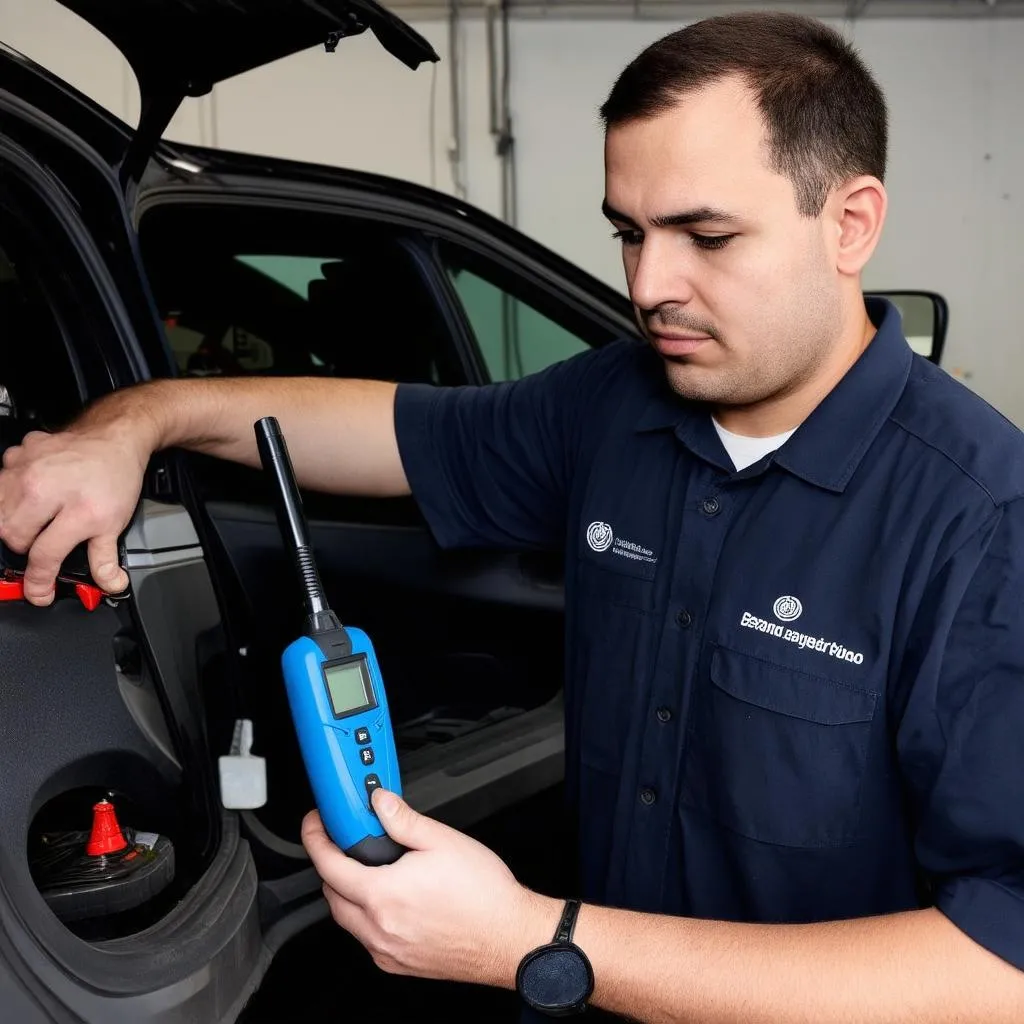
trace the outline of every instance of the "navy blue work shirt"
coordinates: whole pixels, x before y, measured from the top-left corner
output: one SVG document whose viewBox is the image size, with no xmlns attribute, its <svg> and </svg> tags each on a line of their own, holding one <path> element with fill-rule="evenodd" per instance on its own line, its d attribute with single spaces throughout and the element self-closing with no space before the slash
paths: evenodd
<svg viewBox="0 0 1024 1024">
<path fill-rule="evenodd" d="M 893 306 L 871 299 L 867 309 L 878 331 L 858 362 L 778 451 L 736 473 L 705 409 L 671 393 L 657 353 L 635 340 L 618 342 L 515 382 L 476 388 L 399 387 L 395 416 L 400 450 L 414 495 L 440 545 L 566 550 L 566 778 L 579 809 L 583 899 L 607 905 L 700 918 L 772 923 L 843 919 L 935 906 L 978 943 L 1024 970 L 1024 434 L 944 372 L 911 352 Z"/>
</svg>

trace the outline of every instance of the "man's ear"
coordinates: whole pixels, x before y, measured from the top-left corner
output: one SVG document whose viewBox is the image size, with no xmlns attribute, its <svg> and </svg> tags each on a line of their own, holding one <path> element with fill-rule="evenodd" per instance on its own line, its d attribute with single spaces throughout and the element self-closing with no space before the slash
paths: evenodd
<svg viewBox="0 0 1024 1024">
<path fill-rule="evenodd" d="M 887 194 L 883 184 L 873 176 L 859 176 L 833 192 L 826 204 L 826 215 L 829 224 L 834 227 L 835 248 L 834 253 L 836 269 L 845 276 L 859 276 L 878 245 L 887 212 Z"/>
</svg>

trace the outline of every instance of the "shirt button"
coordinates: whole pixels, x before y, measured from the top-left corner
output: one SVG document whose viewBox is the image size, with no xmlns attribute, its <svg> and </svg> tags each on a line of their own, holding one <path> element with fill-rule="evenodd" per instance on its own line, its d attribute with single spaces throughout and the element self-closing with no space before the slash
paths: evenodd
<svg viewBox="0 0 1024 1024">
<path fill-rule="evenodd" d="M 688 609 L 682 609 L 677 613 L 676 620 L 679 626 L 683 628 L 687 628 L 693 623 L 692 615 Z"/>
<path fill-rule="evenodd" d="M 650 806 L 656 801 L 656 794 L 653 789 L 646 787 L 640 790 L 640 799 L 643 804 Z"/>
<path fill-rule="evenodd" d="M 708 497 L 703 500 L 702 505 L 703 512 L 708 516 L 713 516 L 719 513 L 721 509 L 721 505 L 719 501 L 716 497 Z"/>
<path fill-rule="evenodd" d="M 656 712 L 656 715 L 660 723 L 666 723 L 672 719 L 672 713 L 670 709 L 666 707 L 659 707 Z"/>
</svg>

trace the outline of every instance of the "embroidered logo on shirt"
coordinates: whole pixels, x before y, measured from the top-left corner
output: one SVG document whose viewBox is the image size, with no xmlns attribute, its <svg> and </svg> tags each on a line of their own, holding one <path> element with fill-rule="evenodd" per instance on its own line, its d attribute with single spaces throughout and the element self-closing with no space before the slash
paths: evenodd
<svg viewBox="0 0 1024 1024">
<path fill-rule="evenodd" d="M 609 524 L 604 522 L 596 521 L 590 524 L 587 530 L 587 542 L 592 549 L 597 552 L 604 552 L 612 545 L 614 538 L 613 530 Z"/>
<path fill-rule="evenodd" d="M 741 615 L 740 626 L 779 638 L 805 649 L 813 650 L 841 660 L 860 665 L 865 661 L 863 653 L 850 650 L 840 643 L 832 642 L 825 638 L 802 633 L 801 631 L 785 628 L 781 624 L 757 617 L 746 611 Z M 777 600 L 773 609 L 776 616 L 782 618 L 779 612 L 779 603 L 785 601 L 796 601 L 795 615 L 794 609 L 787 605 L 782 610 L 790 612 L 790 622 L 801 614 L 802 608 L 798 600 L 786 597 Z"/>
<path fill-rule="evenodd" d="M 783 622 L 790 622 L 799 618 L 803 611 L 802 604 L 796 597 L 787 595 L 781 596 L 774 602 L 773 609 L 773 613 L 777 619 Z"/>
<path fill-rule="evenodd" d="M 611 525 L 601 521 L 594 521 L 587 527 L 586 534 L 587 542 L 591 549 L 599 553 L 611 550 L 611 554 L 633 560 L 656 564 L 657 558 L 652 551 L 638 544 L 615 536 Z"/>
</svg>

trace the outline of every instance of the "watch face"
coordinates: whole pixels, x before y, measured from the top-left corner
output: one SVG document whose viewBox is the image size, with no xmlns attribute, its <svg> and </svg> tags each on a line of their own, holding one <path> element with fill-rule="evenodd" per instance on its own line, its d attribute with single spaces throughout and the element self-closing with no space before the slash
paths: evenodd
<svg viewBox="0 0 1024 1024">
<path fill-rule="evenodd" d="M 588 960 L 575 945 L 553 944 L 539 948 L 523 960 L 517 976 L 517 990 L 527 1004 L 549 1016 L 564 1016 L 582 1011 L 593 989 L 593 974 Z"/>
</svg>

